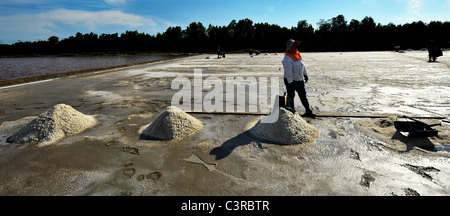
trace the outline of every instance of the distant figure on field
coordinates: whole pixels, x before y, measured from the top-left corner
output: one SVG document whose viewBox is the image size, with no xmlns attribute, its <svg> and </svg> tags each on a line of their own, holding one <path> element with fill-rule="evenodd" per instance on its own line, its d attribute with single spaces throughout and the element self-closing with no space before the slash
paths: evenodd
<svg viewBox="0 0 450 216">
<path fill-rule="evenodd" d="M 298 48 L 302 42 L 291 39 L 286 42 L 286 51 L 285 56 L 282 62 L 284 69 L 284 82 L 286 86 L 287 92 L 287 102 L 286 107 L 292 111 L 295 112 L 294 100 L 295 96 L 295 92 L 297 92 L 303 105 L 306 109 L 306 113 L 301 116 L 306 117 L 310 117 L 314 118 L 316 116 L 310 108 L 308 100 L 306 95 L 305 84 L 309 80 L 306 69 L 303 63 L 301 55 L 297 48 Z"/>
<path fill-rule="evenodd" d="M 218 55 L 218 57 L 219 59 L 221 55 L 224 59 L 225 57 L 225 52 L 221 51 L 220 45 L 218 48 L 218 53 L 217 51 Z"/>
<path fill-rule="evenodd" d="M 435 62 L 437 58 L 438 57 L 443 56 L 443 53 L 441 49 L 434 41 L 435 40 L 430 40 L 430 43 L 428 47 L 427 47 L 429 55 L 429 62 Z"/>
</svg>

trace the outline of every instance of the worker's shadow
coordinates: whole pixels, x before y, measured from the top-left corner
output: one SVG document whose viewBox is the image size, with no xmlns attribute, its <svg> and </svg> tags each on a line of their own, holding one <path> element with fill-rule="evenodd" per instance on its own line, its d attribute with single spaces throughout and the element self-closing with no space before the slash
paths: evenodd
<svg viewBox="0 0 450 216">
<path fill-rule="evenodd" d="M 241 146 L 245 146 L 251 144 L 256 145 L 254 146 L 261 149 L 265 149 L 264 148 L 261 143 L 261 142 L 246 135 L 246 131 L 226 141 L 220 146 L 215 148 L 210 151 L 210 155 L 215 155 L 215 159 L 218 160 L 224 159 L 232 153 L 234 149 Z"/>
<path fill-rule="evenodd" d="M 398 131 L 396 131 L 396 132 L 392 137 L 391 139 L 400 141 L 406 145 L 406 149 L 405 151 L 401 151 L 402 153 L 411 151 L 414 147 L 418 147 L 426 150 L 433 151 L 435 147 L 428 137 L 413 137 L 405 136 Z"/>
</svg>

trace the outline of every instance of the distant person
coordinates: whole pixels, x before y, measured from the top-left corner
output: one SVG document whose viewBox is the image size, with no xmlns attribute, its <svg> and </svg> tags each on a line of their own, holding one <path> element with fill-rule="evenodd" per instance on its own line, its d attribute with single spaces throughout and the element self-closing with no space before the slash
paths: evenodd
<svg viewBox="0 0 450 216">
<path fill-rule="evenodd" d="M 437 58 L 438 57 L 443 56 L 443 54 L 441 48 L 436 44 L 434 40 L 430 40 L 430 42 L 427 48 L 429 55 L 429 62 L 435 62 Z"/>
<path fill-rule="evenodd" d="M 285 56 L 282 62 L 284 69 L 284 82 L 286 86 L 287 92 L 287 101 L 286 108 L 294 112 L 295 112 L 294 100 L 295 96 L 295 92 L 297 92 L 303 105 L 306 109 L 306 113 L 301 116 L 315 118 L 316 116 L 310 108 L 308 100 L 306 95 L 305 84 L 309 80 L 306 69 L 303 63 L 302 57 L 298 49 L 301 43 L 302 42 L 295 40 L 291 39 L 286 42 L 286 51 Z"/>
<path fill-rule="evenodd" d="M 225 52 L 222 51 L 219 45 L 218 49 L 217 54 L 218 52 L 218 57 L 219 59 L 222 55 L 223 58 L 225 58 Z"/>
</svg>

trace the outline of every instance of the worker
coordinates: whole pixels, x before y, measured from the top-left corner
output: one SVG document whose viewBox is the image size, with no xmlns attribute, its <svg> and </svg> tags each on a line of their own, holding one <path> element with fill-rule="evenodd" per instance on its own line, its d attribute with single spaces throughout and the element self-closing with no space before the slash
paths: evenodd
<svg viewBox="0 0 450 216">
<path fill-rule="evenodd" d="M 308 117 L 315 118 L 316 116 L 312 111 L 309 105 L 306 93 L 305 86 L 309 79 L 306 69 L 304 65 L 303 60 L 298 48 L 301 44 L 301 41 L 291 39 L 286 42 L 286 51 L 285 56 L 282 62 L 284 69 L 284 82 L 286 87 L 287 93 L 287 103 L 286 105 L 287 109 L 293 112 L 296 112 L 294 104 L 295 92 L 297 92 L 299 96 L 302 103 L 306 110 L 305 114 L 301 117 Z"/>
<path fill-rule="evenodd" d="M 436 62 L 437 57 L 439 57 L 443 55 L 443 53 L 441 49 L 435 42 L 433 39 L 431 39 L 429 45 L 427 47 L 429 55 L 428 54 L 429 60 L 429 62 Z"/>
<path fill-rule="evenodd" d="M 222 58 L 221 57 L 221 55 L 224 59 L 225 57 L 225 52 L 221 50 L 220 45 L 218 48 L 217 54 L 218 52 L 218 59 Z"/>
</svg>

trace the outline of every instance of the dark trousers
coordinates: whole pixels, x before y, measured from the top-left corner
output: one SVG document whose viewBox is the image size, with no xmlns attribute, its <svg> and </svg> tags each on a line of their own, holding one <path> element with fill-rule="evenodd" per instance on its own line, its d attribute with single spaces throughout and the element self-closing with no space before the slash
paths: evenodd
<svg viewBox="0 0 450 216">
<path fill-rule="evenodd" d="M 284 81 L 287 91 L 288 104 L 286 105 L 289 107 L 294 108 L 294 105 L 295 91 L 297 92 L 299 96 L 302 103 L 306 110 L 306 113 L 308 113 L 312 112 L 310 108 L 308 100 L 306 94 L 305 85 L 304 81 L 293 81 L 290 85 L 287 80 L 288 79 L 284 79 Z"/>
</svg>

